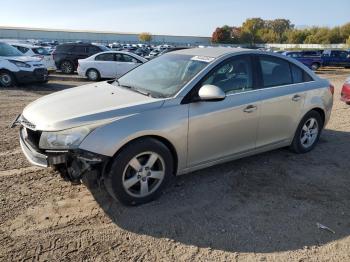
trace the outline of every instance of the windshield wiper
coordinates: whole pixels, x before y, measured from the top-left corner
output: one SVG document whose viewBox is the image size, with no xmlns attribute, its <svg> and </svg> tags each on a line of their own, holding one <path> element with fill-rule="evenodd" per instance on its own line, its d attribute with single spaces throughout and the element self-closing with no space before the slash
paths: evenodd
<svg viewBox="0 0 350 262">
<path fill-rule="evenodd" d="M 131 90 L 138 93 L 142 94 L 146 96 L 150 96 L 150 93 L 146 91 L 141 90 L 131 86 L 125 85 L 123 85 L 119 84 L 119 83 L 118 81 L 119 87 L 120 86 Z"/>
</svg>

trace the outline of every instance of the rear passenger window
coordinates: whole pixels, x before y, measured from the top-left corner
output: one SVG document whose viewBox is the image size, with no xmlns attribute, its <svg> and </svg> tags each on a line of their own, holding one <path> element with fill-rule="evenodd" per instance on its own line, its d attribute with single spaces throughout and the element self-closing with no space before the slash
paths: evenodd
<svg viewBox="0 0 350 262">
<path fill-rule="evenodd" d="M 89 46 L 89 51 L 87 51 L 91 54 L 94 54 L 102 51 L 101 50 L 99 47 L 95 46 Z"/>
<path fill-rule="evenodd" d="M 84 46 L 74 46 L 72 50 L 72 52 L 77 53 L 86 53 L 86 47 Z"/>
<path fill-rule="evenodd" d="M 299 83 L 304 82 L 303 75 L 303 70 L 295 65 L 293 64 L 291 64 L 291 68 L 293 80 L 294 83 Z"/>
<path fill-rule="evenodd" d="M 105 54 L 101 54 L 95 57 L 95 60 L 98 61 L 114 61 L 114 54 L 112 53 L 103 53 Z"/>
<path fill-rule="evenodd" d="M 264 56 L 260 56 L 260 63 L 262 74 L 263 86 L 265 87 L 269 87 L 285 85 L 291 84 L 293 83 L 292 78 L 291 72 L 288 61 L 276 57 Z"/>
</svg>

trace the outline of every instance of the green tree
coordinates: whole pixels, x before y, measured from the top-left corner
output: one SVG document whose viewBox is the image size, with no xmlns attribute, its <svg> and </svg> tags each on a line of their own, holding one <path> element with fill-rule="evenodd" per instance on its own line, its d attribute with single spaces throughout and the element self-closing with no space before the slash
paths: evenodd
<svg viewBox="0 0 350 262">
<path fill-rule="evenodd" d="M 242 25 L 242 31 L 249 35 L 250 43 L 251 45 L 255 45 L 257 43 L 261 42 L 261 40 L 259 37 L 259 31 L 265 27 L 265 22 L 263 19 L 259 18 L 249 18 L 251 19 L 246 19 L 246 20 Z"/>
<path fill-rule="evenodd" d="M 271 29 L 275 34 L 277 37 L 276 41 L 281 44 L 284 40 L 284 35 L 287 31 L 292 29 L 294 26 L 295 25 L 291 24 L 291 21 L 287 19 L 274 19 L 276 20 L 266 21 L 266 23 L 267 27 Z"/>
<path fill-rule="evenodd" d="M 146 42 L 150 43 L 152 39 L 152 35 L 151 34 L 147 32 L 142 32 L 144 33 L 139 34 L 139 40 L 142 42 Z"/>
</svg>

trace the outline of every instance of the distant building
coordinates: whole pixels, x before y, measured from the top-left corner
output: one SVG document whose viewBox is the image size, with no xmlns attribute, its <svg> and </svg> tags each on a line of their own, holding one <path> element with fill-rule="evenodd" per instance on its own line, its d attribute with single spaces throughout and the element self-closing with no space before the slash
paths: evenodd
<svg viewBox="0 0 350 262">
<path fill-rule="evenodd" d="M 34 28 L 10 27 L 0 27 L 0 39 L 14 39 L 25 40 L 32 39 L 44 41 L 51 41 L 55 40 L 62 42 L 83 41 L 104 43 L 106 44 L 115 42 L 126 43 L 139 43 L 138 33 L 127 33 L 113 32 L 93 31 L 71 30 L 52 29 Z M 152 35 L 152 44 L 158 44 L 167 43 L 177 45 L 209 45 L 211 37 L 193 36 L 158 35 Z"/>
</svg>

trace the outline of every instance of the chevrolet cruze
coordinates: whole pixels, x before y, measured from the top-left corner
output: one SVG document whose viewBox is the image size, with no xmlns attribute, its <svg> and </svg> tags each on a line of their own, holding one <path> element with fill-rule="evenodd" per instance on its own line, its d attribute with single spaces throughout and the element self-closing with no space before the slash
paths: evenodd
<svg viewBox="0 0 350 262">
<path fill-rule="evenodd" d="M 71 180 L 76 181 L 94 172 L 113 198 L 130 205 L 145 203 L 157 197 L 172 177 L 224 162 L 278 148 L 288 146 L 297 153 L 306 153 L 316 146 L 322 130 L 329 120 L 333 101 L 334 87 L 326 80 L 320 78 L 309 69 L 294 59 L 272 53 L 250 50 L 226 48 L 197 48 L 171 52 L 139 66 L 116 80 L 95 83 L 66 90 L 43 97 L 28 105 L 12 124 L 20 126 L 20 144 L 25 155 L 31 163 L 45 167 L 54 167 Z"/>
</svg>

